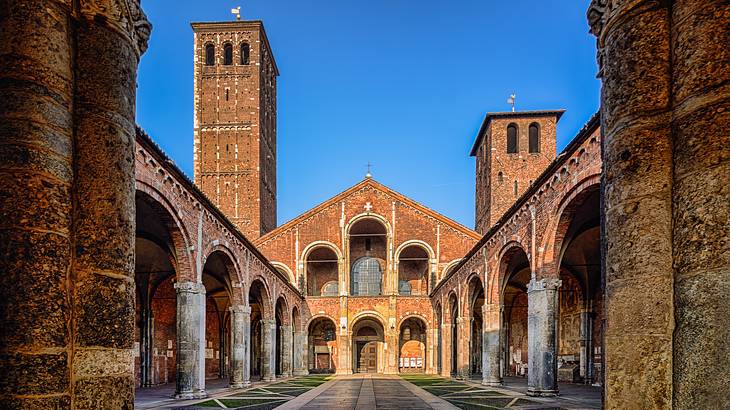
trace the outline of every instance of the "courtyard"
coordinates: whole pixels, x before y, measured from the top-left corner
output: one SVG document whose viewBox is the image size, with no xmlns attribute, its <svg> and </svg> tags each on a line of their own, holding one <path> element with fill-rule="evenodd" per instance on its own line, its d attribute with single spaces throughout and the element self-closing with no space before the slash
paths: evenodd
<svg viewBox="0 0 730 410">
<path fill-rule="evenodd" d="M 487 387 L 471 380 L 456 380 L 435 375 L 417 374 L 386 375 L 380 374 L 356 374 L 346 376 L 324 375 L 313 375 L 289 378 L 271 383 L 256 383 L 247 389 L 231 389 L 224 385 L 210 384 L 209 398 L 181 402 L 168 398 L 174 388 L 164 386 L 148 390 L 137 396 L 135 407 L 140 409 L 169 408 L 185 410 L 218 408 L 263 410 L 274 409 L 461 409 L 467 410 L 492 409 L 601 409 L 601 397 L 599 388 L 575 384 L 561 385 L 561 395 L 553 398 L 537 398 L 527 396 L 524 378 L 507 378 L 502 387 Z"/>
</svg>

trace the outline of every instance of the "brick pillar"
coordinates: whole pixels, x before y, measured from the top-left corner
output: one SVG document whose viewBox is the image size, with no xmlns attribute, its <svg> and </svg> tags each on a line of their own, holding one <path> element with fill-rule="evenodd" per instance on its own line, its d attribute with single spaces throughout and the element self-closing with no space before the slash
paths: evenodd
<svg viewBox="0 0 730 410">
<path fill-rule="evenodd" d="M 558 289 L 562 282 L 557 279 L 532 279 L 528 285 L 528 387 L 527 394 L 533 396 L 556 396 L 558 391 L 557 378 L 557 346 L 556 342 L 557 334 Z"/>
<path fill-rule="evenodd" d="M 74 4 L 79 10 L 70 10 L 71 2 L 6 0 L 2 4 L 0 27 L 0 201 L 0 372 L 3 376 L 0 392 L 5 404 L 15 408 L 36 407 L 113 408 L 132 407 L 134 395 L 134 240 L 135 234 L 134 195 L 134 122 L 137 66 L 140 54 L 144 51 L 150 28 L 136 1 L 124 1 L 118 14 L 83 0 Z"/>
<path fill-rule="evenodd" d="M 730 23 L 730 4 L 722 0 L 608 2 L 593 0 L 587 13 L 592 32 L 597 36 L 599 75 L 602 79 L 603 186 L 604 273 L 606 309 L 605 354 L 605 407 L 610 408 L 636 407 L 649 408 L 730 408 L 730 398 L 724 393 L 730 359 L 727 349 L 730 330 L 725 324 L 730 312 L 730 263 L 727 236 L 730 226 L 730 194 L 726 186 L 730 168 L 728 123 L 730 112 L 728 84 L 730 72 L 727 42 Z"/>
<path fill-rule="evenodd" d="M 500 324 L 501 314 L 501 306 L 496 304 L 484 304 L 482 308 L 483 325 L 482 336 L 482 384 L 490 386 L 498 386 L 502 385 L 502 379 L 500 369 L 500 354 L 501 350 L 500 345 L 500 338 L 501 328 Z"/>
<path fill-rule="evenodd" d="M 237 305 L 229 308 L 231 315 L 231 336 L 230 383 L 230 387 L 236 388 L 240 388 L 244 387 L 245 362 L 249 359 L 246 356 L 246 344 L 245 325 L 246 315 L 250 318 L 250 314 L 251 308 L 247 306 Z"/>
<path fill-rule="evenodd" d="M 280 361 L 281 359 L 281 368 L 283 377 L 292 377 L 292 360 L 293 350 L 292 325 L 287 325 L 285 326 L 281 326 L 280 329 L 282 337 L 281 338 L 282 344 Z"/>
<path fill-rule="evenodd" d="M 174 398 L 183 399 L 201 398 L 208 396 L 205 392 L 205 303 L 206 291 L 203 284 L 191 282 L 177 282 L 174 286 L 177 292 L 177 315 L 176 319 L 177 333 L 176 393 Z"/>
<path fill-rule="evenodd" d="M 275 347 L 276 335 L 276 323 L 275 319 L 264 319 L 262 322 L 262 333 L 263 337 L 262 350 L 262 380 L 267 381 L 273 381 L 276 379 L 275 370 L 276 351 Z"/>
</svg>

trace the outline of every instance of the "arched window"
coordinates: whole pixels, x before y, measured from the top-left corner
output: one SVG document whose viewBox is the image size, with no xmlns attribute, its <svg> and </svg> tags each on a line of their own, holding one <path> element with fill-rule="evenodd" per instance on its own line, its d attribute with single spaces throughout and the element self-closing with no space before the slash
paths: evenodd
<svg viewBox="0 0 730 410">
<path fill-rule="evenodd" d="M 336 281 L 332 281 L 327 283 L 322 287 L 321 295 L 324 296 L 337 296 L 338 294 L 338 282 Z"/>
<path fill-rule="evenodd" d="M 539 135 L 540 133 L 539 126 L 536 122 L 529 125 L 529 153 L 536 153 L 540 152 L 540 140 Z"/>
<path fill-rule="evenodd" d="M 223 64 L 226 65 L 232 65 L 233 63 L 233 51 L 232 46 L 229 42 L 224 45 L 224 59 Z"/>
<path fill-rule="evenodd" d="M 518 153 L 518 129 L 516 124 L 513 123 L 508 125 L 507 130 L 507 153 Z"/>
<path fill-rule="evenodd" d="M 241 48 L 240 53 L 240 60 L 241 60 L 240 64 L 243 65 L 248 65 L 250 61 L 250 49 L 249 44 L 245 43 L 242 43 L 240 47 Z"/>
<path fill-rule="evenodd" d="M 381 295 L 382 270 L 380 264 L 376 258 L 366 256 L 357 260 L 353 265 L 352 272 L 352 294 L 356 296 L 359 295 Z"/>
<path fill-rule="evenodd" d="M 215 65 L 215 46 L 212 44 L 207 44 L 205 47 L 205 65 L 210 66 Z"/>
</svg>

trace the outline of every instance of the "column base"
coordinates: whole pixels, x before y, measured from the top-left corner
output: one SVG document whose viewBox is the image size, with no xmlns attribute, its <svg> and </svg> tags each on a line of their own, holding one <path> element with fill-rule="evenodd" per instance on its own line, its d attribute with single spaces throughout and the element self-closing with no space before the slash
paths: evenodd
<svg viewBox="0 0 730 410">
<path fill-rule="evenodd" d="M 207 393 L 203 389 L 202 391 L 177 393 L 172 397 L 175 399 L 181 400 L 200 399 L 206 398 L 208 397 Z"/>
<path fill-rule="evenodd" d="M 249 381 L 245 381 L 242 383 L 242 387 L 245 388 L 249 387 L 253 384 Z"/>
<path fill-rule="evenodd" d="M 300 370 L 294 370 L 293 373 L 294 376 L 304 376 L 309 375 L 309 374 L 308 370 L 304 369 Z"/>
<path fill-rule="evenodd" d="M 349 375 L 353 374 L 353 373 L 352 369 L 345 369 L 341 370 L 337 369 L 335 374 L 338 375 Z"/>
<path fill-rule="evenodd" d="M 529 396 L 536 397 L 553 397 L 558 396 L 558 391 L 557 389 L 553 390 L 548 390 L 536 389 L 528 388 L 527 392 L 525 393 Z"/>
<path fill-rule="evenodd" d="M 481 384 L 486 386 L 493 387 L 499 387 L 503 386 L 503 381 L 501 380 L 487 380 L 483 379 Z"/>
<path fill-rule="evenodd" d="M 237 389 L 246 387 L 245 383 L 243 382 L 234 382 L 236 383 L 231 383 L 229 384 L 229 388 L 235 388 Z M 250 383 L 249 384 L 250 386 Z"/>
<path fill-rule="evenodd" d="M 276 376 L 267 376 L 262 378 L 262 381 L 267 382 L 272 382 L 276 380 Z"/>
</svg>

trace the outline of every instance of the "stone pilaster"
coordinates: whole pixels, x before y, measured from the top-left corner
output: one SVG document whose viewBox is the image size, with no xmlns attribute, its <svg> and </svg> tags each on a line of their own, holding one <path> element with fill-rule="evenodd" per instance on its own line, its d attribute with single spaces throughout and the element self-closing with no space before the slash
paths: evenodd
<svg viewBox="0 0 730 410">
<path fill-rule="evenodd" d="M 177 292 L 177 353 L 176 376 L 176 387 L 175 398 L 182 399 L 202 398 L 208 396 L 205 392 L 205 302 L 206 292 L 203 284 L 191 282 L 178 282 L 174 285 Z"/>
<path fill-rule="evenodd" d="M 277 378 L 275 374 L 276 356 L 275 342 L 276 340 L 276 323 L 275 319 L 264 319 L 262 322 L 262 333 L 263 337 L 262 350 L 262 379 L 265 381 L 273 381 Z"/>
<path fill-rule="evenodd" d="M 483 327 L 482 334 L 482 384 L 490 386 L 498 386 L 502 385 L 502 379 L 500 369 L 500 362 L 501 342 L 500 338 L 501 328 L 501 306 L 494 304 L 486 304 L 482 306 Z"/>
<path fill-rule="evenodd" d="M 229 307 L 231 314 L 231 344 L 230 377 L 230 387 L 237 388 L 241 388 L 245 386 L 245 362 L 249 360 L 245 353 L 247 353 L 246 346 L 245 322 L 250 319 L 251 308 L 247 306 L 238 305 Z"/>
<path fill-rule="evenodd" d="M 281 369 L 283 377 L 291 377 L 292 375 L 293 342 L 292 331 L 292 325 L 280 326 L 282 344 L 281 351 Z"/>
<path fill-rule="evenodd" d="M 293 334 L 293 375 L 296 376 L 308 375 L 307 356 L 308 347 L 307 344 L 307 336 L 306 332 L 300 331 L 295 331 Z"/>
<path fill-rule="evenodd" d="M 557 378 L 557 349 L 556 340 L 557 334 L 558 290 L 562 282 L 557 279 L 545 279 L 537 280 L 533 279 L 528 285 L 528 387 L 527 394 L 533 396 L 554 396 L 558 393 Z"/>
</svg>

